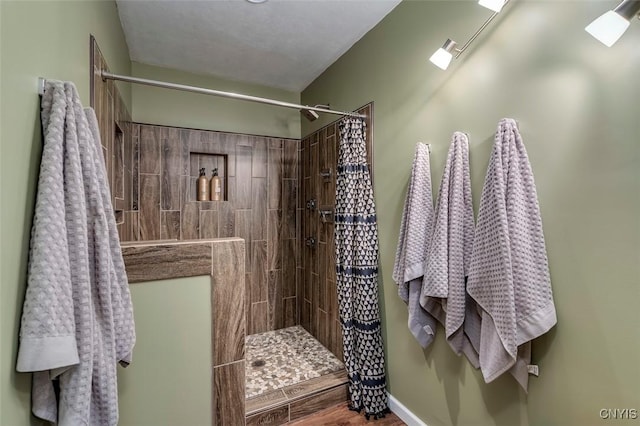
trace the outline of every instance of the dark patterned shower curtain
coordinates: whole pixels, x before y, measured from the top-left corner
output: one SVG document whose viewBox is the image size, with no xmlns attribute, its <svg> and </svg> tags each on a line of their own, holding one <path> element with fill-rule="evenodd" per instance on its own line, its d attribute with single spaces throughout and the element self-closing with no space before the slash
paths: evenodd
<svg viewBox="0 0 640 426">
<path fill-rule="evenodd" d="M 376 213 L 369 169 L 366 162 L 365 123 L 361 118 L 344 118 L 340 124 L 340 140 L 337 173 L 337 182 L 335 216 L 335 239 L 338 295 L 340 319 L 342 326 L 345 364 L 349 378 L 351 409 L 359 411 L 364 409 L 366 416 L 380 417 L 389 410 L 386 391 L 385 363 L 378 303 L 378 242 Z"/>
</svg>

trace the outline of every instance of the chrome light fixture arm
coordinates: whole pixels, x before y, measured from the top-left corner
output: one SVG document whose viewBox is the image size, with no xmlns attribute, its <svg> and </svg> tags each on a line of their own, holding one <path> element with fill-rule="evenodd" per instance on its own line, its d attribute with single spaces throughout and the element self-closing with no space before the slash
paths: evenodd
<svg viewBox="0 0 640 426">
<path fill-rule="evenodd" d="M 462 55 L 467 49 L 487 27 L 495 18 L 499 13 L 499 11 L 511 0 L 505 0 L 496 11 L 495 11 L 465 43 L 459 48 L 457 47 L 457 43 L 451 39 L 447 39 L 442 48 L 439 49 L 431 56 L 430 61 L 435 65 L 444 70 L 448 68 L 454 53 L 456 59 Z"/>
<path fill-rule="evenodd" d="M 456 59 L 469 47 L 486 28 L 495 18 L 500 12 L 494 12 L 481 26 L 462 47 L 455 49 L 456 53 L 455 57 Z M 510 0 L 506 0 L 504 4 L 506 5 Z"/>
</svg>

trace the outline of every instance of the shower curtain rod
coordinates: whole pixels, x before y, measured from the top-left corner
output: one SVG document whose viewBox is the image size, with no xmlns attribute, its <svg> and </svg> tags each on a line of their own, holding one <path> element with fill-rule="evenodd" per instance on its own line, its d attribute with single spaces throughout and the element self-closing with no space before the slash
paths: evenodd
<svg viewBox="0 0 640 426">
<path fill-rule="evenodd" d="M 315 107 L 259 97 L 198 87 L 147 79 L 110 73 L 111 72 L 101 71 L 99 76 L 104 80 L 117 80 L 132 83 L 177 90 L 241 100 L 303 110 L 307 110 L 337 115 L 366 118 L 366 115 L 351 112 L 347 112 L 328 109 Z M 39 95 L 44 94 L 44 87 L 45 79 L 39 78 Z"/>
</svg>

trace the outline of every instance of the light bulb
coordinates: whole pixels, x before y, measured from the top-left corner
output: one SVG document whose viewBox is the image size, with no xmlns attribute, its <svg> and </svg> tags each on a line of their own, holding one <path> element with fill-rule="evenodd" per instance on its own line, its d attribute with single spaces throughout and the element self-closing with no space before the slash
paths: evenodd
<svg viewBox="0 0 640 426">
<path fill-rule="evenodd" d="M 610 10 L 596 19 L 584 29 L 590 34 L 599 41 L 608 47 L 611 47 L 622 36 L 629 26 L 630 22 L 622 16 L 614 11 Z"/>
<path fill-rule="evenodd" d="M 453 57 L 452 52 L 455 50 L 457 43 L 451 39 L 447 39 L 442 48 L 440 48 L 430 57 L 430 61 L 435 65 L 444 70 L 447 69 Z"/>
<path fill-rule="evenodd" d="M 505 0 L 479 0 L 479 4 L 484 7 L 489 9 L 497 13 L 501 11 L 506 2 Z"/>
<path fill-rule="evenodd" d="M 452 59 L 452 54 L 444 49 L 440 48 L 430 57 L 430 61 L 435 65 L 444 70 L 447 69 Z"/>
</svg>

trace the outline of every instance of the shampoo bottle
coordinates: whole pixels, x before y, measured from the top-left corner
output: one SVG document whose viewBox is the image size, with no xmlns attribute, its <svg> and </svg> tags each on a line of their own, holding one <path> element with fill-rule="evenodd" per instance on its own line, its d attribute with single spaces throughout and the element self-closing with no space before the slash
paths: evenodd
<svg viewBox="0 0 640 426">
<path fill-rule="evenodd" d="M 219 201 L 222 199 L 221 186 L 221 180 L 218 174 L 218 170 L 216 167 L 212 172 L 212 177 L 210 183 L 210 187 L 211 195 L 210 199 L 213 201 Z"/>
<path fill-rule="evenodd" d="M 201 168 L 199 177 L 197 181 L 197 201 L 208 201 L 209 193 L 209 183 L 206 177 L 205 170 L 204 168 Z"/>
</svg>

